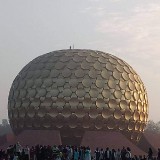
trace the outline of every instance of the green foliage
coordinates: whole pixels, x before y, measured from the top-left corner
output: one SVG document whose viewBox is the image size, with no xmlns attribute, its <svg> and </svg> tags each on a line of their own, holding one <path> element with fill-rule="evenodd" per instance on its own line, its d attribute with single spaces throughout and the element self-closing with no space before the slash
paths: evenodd
<svg viewBox="0 0 160 160">
<path fill-rule="evenodd" d="M 149 120 L 148 122 L 145 130 L 148 131 L 150 131 L 154 133 L 160 133 L 160 121 L 156 123 L 152 120 Z"/>
<path fill-rule="evenodd" d="M 0 136 L 3 136 L 4 135 L 12 132 L 12 130 L 9 124 L 8 125 L 8 120 L 7 119 L 3 119 L 2 122 L 2 124 L 0 124 Z"/>
</svg>

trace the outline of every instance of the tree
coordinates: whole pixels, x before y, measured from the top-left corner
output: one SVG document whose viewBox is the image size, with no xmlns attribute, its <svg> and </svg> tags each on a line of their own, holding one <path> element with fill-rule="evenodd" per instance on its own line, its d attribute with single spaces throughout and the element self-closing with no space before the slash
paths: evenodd
<svg viewBox="0 0 160 160">
<path fill-rule="evenodd" d="M 158 123 L 160 122 L 156 123 L 152 120 L 149 120 L 145 130 L 150 131 L 155 133 L 159 133 L 160 131 L 160 123 Z"/>
<path fill-rule="evenodd" d="M 6 119 L 2 119 L 2 126 L 4 126 L 4 127 L 9 125 L 8 122 L 8 120 Z"/>
</svg>

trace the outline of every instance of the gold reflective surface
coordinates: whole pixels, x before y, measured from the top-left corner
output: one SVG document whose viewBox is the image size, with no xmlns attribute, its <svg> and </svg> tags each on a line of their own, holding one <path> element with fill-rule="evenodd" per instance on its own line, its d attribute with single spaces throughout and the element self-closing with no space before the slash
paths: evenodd
<svg viewBox="0 0 160 160">
<path fill-rule="evenodd" d="M 144 131 L 148 117 L 148 102 L 146 90 L 140 78 L 132 68 L 132 67 L 120 59 L 107 53 L 89 50 L 78 50 L 68 50 L 54 51 L 36 58 L 32 62 L 25 66 L 15 79 L 11 87 L 8 99 L 8 113 L 11 126 L 15 132 L 16 130 L 35 129 L 62 129 L 65 127 L 74 129 L 78 128 L 94 130 L 105 130 L 107 129 L 125 131 L 132 139 L 136 140 L 140 138 L 140 133 Z"/>
</svg>

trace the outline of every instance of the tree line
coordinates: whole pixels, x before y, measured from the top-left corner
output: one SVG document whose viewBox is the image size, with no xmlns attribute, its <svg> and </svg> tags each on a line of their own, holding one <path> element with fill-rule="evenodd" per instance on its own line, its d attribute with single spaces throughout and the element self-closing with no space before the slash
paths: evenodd
<svg viewBox="0 0 160 160">
<path fill-rule="evenodd" d="M 160 133 L 160 121 L 156 122 L 152 121 L 154 120 L 149 120 L 146 126 L 145 131 L 149 131 L 155 133 Z M 2 119 L 2 121 L 0 125 L 0 136 L 2 136 L 9 133 L 12 133 L 12 130 L 9 123 L 7 119 Z"/>
</svg>

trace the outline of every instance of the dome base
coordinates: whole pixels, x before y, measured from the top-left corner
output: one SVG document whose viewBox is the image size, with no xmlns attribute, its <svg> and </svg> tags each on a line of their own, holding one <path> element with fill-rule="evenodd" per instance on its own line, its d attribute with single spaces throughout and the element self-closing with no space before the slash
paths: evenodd
<svg viewBox="0 0 160 160">
<path fill-rule="evenodd" d="M 60 133 L 62 145 L 67 145 L 80 146 L 82 141 L 82 139 L 84 135 L 84 131 L 82 130 L 76 130 L 76 131 L 73 129 L 74 130 L 70 129 L 66 129 L 64 130 L 60 130 Z"/>
</svg>

